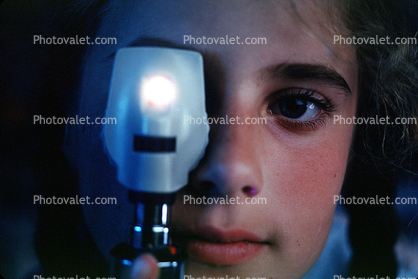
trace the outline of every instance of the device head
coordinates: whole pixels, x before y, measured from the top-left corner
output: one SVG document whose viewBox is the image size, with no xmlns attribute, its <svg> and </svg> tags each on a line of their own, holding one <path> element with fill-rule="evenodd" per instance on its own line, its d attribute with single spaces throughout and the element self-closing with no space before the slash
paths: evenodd
<svg viewBox="0 0 418 279">
<path fill-rule="evenodd" d="M 187 184 L 188 174 L 197 164 L 203 155 L 208 141 L 209 125 L 204 123 L 200 124 L 192 124 L 184 119 L 187 117 L 206 119 L 203 61 L 201 54 L 195 51 L 156 47 L 130 47 L 121 49 L 116 53 L 106 113 L 106 117 L 115 117 L 118 124 L 104 126 L 104 133 L 105 145 L 111 157 L 116 164 L 119 182 L 131 190 L 153 193 L 171 193 L 176 191 Z"/>
</svg>

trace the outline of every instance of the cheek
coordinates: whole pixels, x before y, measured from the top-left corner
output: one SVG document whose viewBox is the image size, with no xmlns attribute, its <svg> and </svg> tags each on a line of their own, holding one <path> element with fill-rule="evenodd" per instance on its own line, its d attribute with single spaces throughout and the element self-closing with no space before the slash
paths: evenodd
<svg viewBox="0 0 418 279">
<path fill-rule="evenodd" d="M 265 196 L 269 196 L 269 203 L 274 204 L 275 208 L 270 211 L 276 214 L 271 214 L 270 218 L 276 225 L 282 255 L 286 255 L 288 262 L 291 258 L 299 266 L 304 268 L 313 264 L 325 244 L 331 225 L 335 207 L 333 198 L 340 193 L 345 173 L 351 140 L 352 128 L 348 126 L 336 126 L 324 131 L 318 131 L 297 139 L 294 135 L 292 140 L 279 140 L 275 138 L 270 139 L 273 143 L 262 145 L 270 147 L 261 151 L 265 154 L 275 154 L 268 157 L 264 156 L 266 164 L 264 164 L 265 174 L 264 184 Z"/>
<path fill-rule="evenodd" d="M 342 186 L 348 158 L 353 130 L 351 126 L 347 125 L 331 125 L 331 127 L 305 135 L 296 135 L 282 133 L 279 138 L 272 134 L 264 139 L 262 144 L 263 148 L 259 151 L 264 157 L 265 181 L 269 181 L 269 185 L 276 185 L 270 189 L 278 196 L 283 196 L 286 200 L 285 204 L 290 206 L 291 201 L 298 201 L 305 208 L 314 206 L 317 208 L 324 204 L 333 203 L 332 195 L 338 194 Z M 264 187 L 270 188 L 268 185 Z"/>
<path fill-rule="evenodd" d="M 349 143 L 345 144 L 329 140 L 325 140 L 318 144 L 313 143 L 308 147 L 301 147 L 298 149 L 285 150 L 288 152 L 282 156 L 286 161 L 277 162 L 280 164 L 280 170 L 276 171 L 276 177 L 281 177 L 282 185 L 275 191 L 286 197 L 288 201 L 298 201 L 298 203 L 308 210 L 320 208 L 332 202 L 332 195 L 338 194 L 342 185 L 346 167 L 349 149 Z"/>
</svg>

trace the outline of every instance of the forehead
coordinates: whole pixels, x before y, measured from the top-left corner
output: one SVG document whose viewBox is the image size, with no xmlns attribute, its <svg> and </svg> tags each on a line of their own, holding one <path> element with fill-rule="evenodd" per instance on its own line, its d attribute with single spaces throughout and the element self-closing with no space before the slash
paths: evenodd
<svg viewBox="0 0 418 279">
<path fill-rule="evenodd" d="M 148 36 L 167 37 L 182 43 L 184 35 L 191 35 L 196 37 L 237 36 L 242 38 L 251 37 L 266 37 L 269 45 L 280 46 L 290 44 L 294 45 L 295 40 L 310 37 L 317 37 L 318 43 L 332 43 L 331 33 L 336 31 L 330 25 L 329 15 L 322 11 L 323 7 L 318 7 L 317 1 L 267 0 L 262 1 L 256 0 L 233 0 L 219 1 L 209 0 L 195 1 L 187 0 L 177 1 L 171 0 L 157 1 L 114 1 L 105 16 L 99 31 L 99 36 L 114 36 L 118 38 L 118 48 L 127 45 L 130 41 L 139 36 Z M 116 48 L 110 45 L 103 51 L 111 51 Z M 201 48 L 223 47 L 219 45 L 206 46 Z M 237 50 L 238 48 L 229 46 L 229 48 Z"/>
<path fill-rule="evenodd" d="M 328 17 L 314 1 L 273 0 L 269 1 L 249 0 L 230 0 L 222 1 L 206 0 L 198 1 L 186 0 L 178 1 L 170 0 L 162 1 L 117 1 L 113 2 L 102 22 L 97 34 L 98 37 L 117 37 L 118 45 L 97 45 L 92 47 L 91 56 L 92 61 L 100 61 L 113 54 L 120 48 L 129 46 L 140 38 L 164 40 L 183 48 L 190 48 L 214 57 L 223 64 L 225 72 L 237 76 L 248 76 L 262 68 L 281 63 L 320 64 L 340 72 L 352 86 L 356 82 L 357 76 L 346 69 L 355 65 L 355 53 L 353 49 L 345 46 L 333 44 L 333 36 L 337 32 Z M 185 36 L 196 38 L 239 38 L 241 44 L 191 44 L 185 41 Z M 242 43 L 246 38 L 265 38 L 266 44 L 247 45 Z"/>
</svg>

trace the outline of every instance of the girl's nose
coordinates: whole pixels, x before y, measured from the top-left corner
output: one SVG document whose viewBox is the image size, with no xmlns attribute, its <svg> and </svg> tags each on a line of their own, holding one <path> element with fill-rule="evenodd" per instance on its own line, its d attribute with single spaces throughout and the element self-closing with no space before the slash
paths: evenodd
<svg viewBox="0 0 418 279">
<path fill-rule="evenodd" d="M 258 127 L 255 125 L 245 125 L 224 125 L 216 131 L 219 134 L 214 137 L 218 140 L 213 140 L 207 149 L 207 153 L 198 168 L 192 173 L 190 181 L 191 186 L 200 193 L 208 195 L 219 195 L 240 196 L 244 198 L 254 196 L 258 194 L 262 191 L 262 177 L 259 160 L 261 156 L 256 156 L 257 149 L 255 143 L 254 136 L 258 134 L 254 131 Z"/>
</svg>

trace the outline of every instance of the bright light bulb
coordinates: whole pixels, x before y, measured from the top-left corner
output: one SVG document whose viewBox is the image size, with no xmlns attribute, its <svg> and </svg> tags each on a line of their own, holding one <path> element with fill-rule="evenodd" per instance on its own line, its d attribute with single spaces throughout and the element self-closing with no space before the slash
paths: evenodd
<svg viewBox="0 0 418 279">
<path fill-rule="evenodd" d="M 148 105 L 162 108 L 167 106 L 171 104 L 174 100 L 176 93 L 176 88 L 174 83 L 168 77 L 162 76 L 153 76 L 148 78 L 144 81 L 142 89 L 142 93 Z"/>
</svg>

